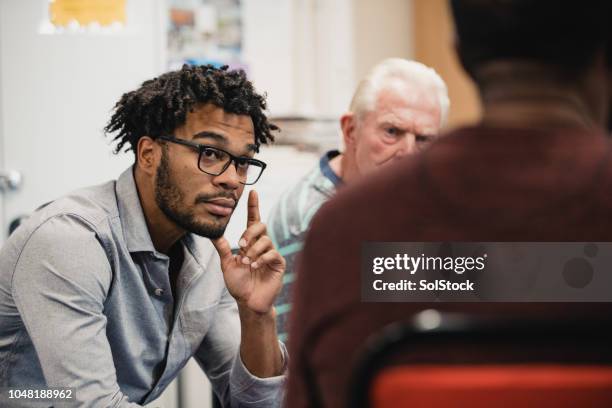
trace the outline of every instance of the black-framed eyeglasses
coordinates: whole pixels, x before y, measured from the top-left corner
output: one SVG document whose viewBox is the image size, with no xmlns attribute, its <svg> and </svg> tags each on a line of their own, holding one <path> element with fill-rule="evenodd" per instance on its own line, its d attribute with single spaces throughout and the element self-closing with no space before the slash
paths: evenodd
<svg viewBox="0 0 612 408">
<path fill-rule="evenodd" d="M 239 157 L 217 147 L 200 144 L 177 138 L 173 136 L 161 136 L 156 139 L 191 147 L 199 152 L 198 161 L 198 167 L 200 171 L 213 176 L 217 176 L 223 173 L 230 165 L 233 161 L 241 183 L 247 185 L 255 184 L 259 179 L 267 164 L 259 160 L 248 157 Z"/>
</svg>

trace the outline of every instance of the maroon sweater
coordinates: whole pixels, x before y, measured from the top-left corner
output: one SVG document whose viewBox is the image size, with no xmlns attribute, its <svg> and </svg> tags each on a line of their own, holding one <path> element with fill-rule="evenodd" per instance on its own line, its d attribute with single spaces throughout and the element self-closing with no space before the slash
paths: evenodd
<svg viewBox="0 0 612 408">
<path fill-rule="evenodd" d="M 360 254 L 362 241 L 612 241 L 612 179 L 611 146 L 603 133 L 558 129 L 506 129 L 476 127 L 457 130 L 441 138 L 422 154 L 408 158 L 346 188 L 320 210 L 314 219 L 298 269 L 290 336 L 290 368 L 287 407 L 298 408 L 310 406 L 312 396 L 306 391 L 304 371 L 311 368 L 325 407 L 343 407 L 357 351 L 369 335 L 392 321 L 403 320 L 422 309 L 433 308 L 482 314 L 549 317 L 600 313 L 610 315 L 612 304 L 542 303 L 461 303 L 362 303 L 360 299 Z"/>
</svg>

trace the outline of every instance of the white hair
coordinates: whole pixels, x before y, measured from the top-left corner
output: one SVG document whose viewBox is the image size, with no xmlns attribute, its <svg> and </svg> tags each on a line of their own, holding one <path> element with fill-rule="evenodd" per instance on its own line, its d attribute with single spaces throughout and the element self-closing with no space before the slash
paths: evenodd
<svg viewBox="0 0 612 408">
<path fill-rule="evenodd" d="M 436 92 L 438 102 L 440 109 L 440 126 L 442 127 L 446 122 L 450 103 L 447 88 L 445 83 L 435 70 L 419 62 L 397 58 L 390 58 L 384 60 L 375 66 L 359 84 L 353 96 L 349 110 L 359 117 L 364 113 L 374 110 L 378 94 L 391 79 L 398 79 L 417 86 L 430 87 Z"/>
</svg>

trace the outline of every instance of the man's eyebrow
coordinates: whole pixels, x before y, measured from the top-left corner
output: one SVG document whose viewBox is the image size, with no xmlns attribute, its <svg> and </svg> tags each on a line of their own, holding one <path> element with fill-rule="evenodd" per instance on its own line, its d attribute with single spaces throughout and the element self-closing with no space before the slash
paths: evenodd
<svg viewBox="0 0 612 408">
<path fill-rule="evenodd" d="M 238 154 L 239 158 L 240 157 L 248 156 L 250 152 L 257 153 L 258 153 L 258 147 L 254 144 L 248 144 L 247 146 L 246 144 L 246 148 L 243 154 Z"/>
<path fill-rule="evenodd" d="M 385 120 L 380 123 L 380 127 L 393 127 L 405 132 L 409 131 L 409 128 L 398 123 L 393 121 Z"/>
<path fill-rule="evenodd" d="M 434 131 L 430 128 L 425 129 L 422 131 L 416 131 L 416 129 L 407 126 L 403 126 L 393 122 L 393 121 L 386 120 L 381 123 L 380 127 L 394 127 L 403 133 L 411 133 L 423 137 L 431 138 L 435 137 L 440 133 Z"/>
<path fill-rule="evenodd" d="M 203 131 L 193 135 L 193 139 L 203 138 L 210 139 L 217 141 L 223 144 L 228 144 L 227 137 L 221 134 L 209 131 Z"/>
<path fill-rule="evenodd" d="M 206 139 L 211 139 L 219 142 L 224 145 L 227 145 L 228 143 L 227 137 L 221 134 L 209 131 L 204 131 L 194 134 L 193 139 L 203 138 Z M 253 152 L 258 153 L 258 148 L 256 144 L 248 144 L 246 147 L 246 154 Z"/>
</svg>

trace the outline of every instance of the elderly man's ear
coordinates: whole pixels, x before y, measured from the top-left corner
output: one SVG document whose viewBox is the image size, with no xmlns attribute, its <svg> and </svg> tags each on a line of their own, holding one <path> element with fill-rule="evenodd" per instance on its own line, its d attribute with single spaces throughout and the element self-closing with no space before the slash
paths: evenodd
<svg viewBox="0 0 612 408">
<path fill-rule="evenodd" d="M 146 136 L 144 136 L 139 139 L 137 146 L 137 163 L 141 171 L 150 176 L 155 175 L 161 155 L 161 146 L 153 138 Z"/>
<path fill-rule="evenodd" d="M 346 150 L 354 149 L 356 136 L 355 132 L 356 126 L 356 117 L 354 113 L 349 112 L 342 115 L 340 119 L 340 123 L 343 136 L 344 145 Z"/>
</svg>

